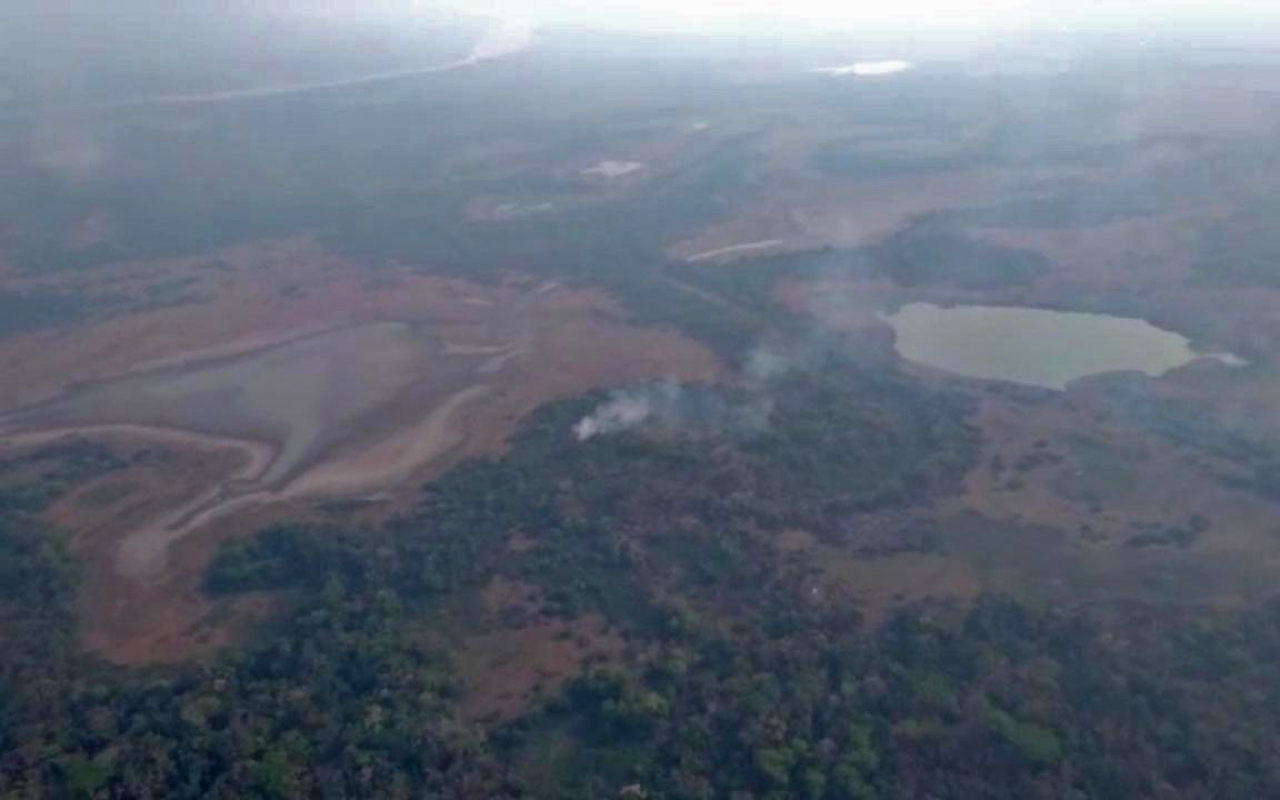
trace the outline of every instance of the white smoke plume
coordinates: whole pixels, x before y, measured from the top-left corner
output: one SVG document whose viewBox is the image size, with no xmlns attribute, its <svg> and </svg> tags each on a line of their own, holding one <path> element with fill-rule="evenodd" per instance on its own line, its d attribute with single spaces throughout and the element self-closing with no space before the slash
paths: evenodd
<svg viewBox="0 0 1280 800">
<path fill-rule="evenodd" d="M 882 300 L 860 296 L 853 287 L 867 267 L 860 255 L 837 251 L 820 256 L 814 267 L 822 283 L 832 288 L 816 297 L 810 311 L 816 321 L 804 328 L 770 332 L 742 357 L 740 379 L 733 388 L 680 384 L 673 380 L 613 392 L 606 401 L 572 427 L 579 441 L 645 426 L 658 430 L 694 436 L 742 435 L 766 429 L 773 415 L 776 401 L 788 380 L 821 368 L 834 353 L 858 363 L 879 365 L 895 359 L 891 331 L 878 321 L 885 310 Z"/>
<path fill-rule="evenodd" d="M 630 429 L 647 421 L 654 416 L 656 394 L 651 387 L 640 390 L 615 392 L 610 400 L 599 407 L 591 414 L 579 421 L 573 429 L 579 441 L 585 441 L 598 435 L 612 433 Z M 658 393 L 667 395 L 670 402 L 676 402 L 680 393 L 680 387 L 673 382 L 667 382 L 660 388 Z"/>
<path fill-rule="evenodd" d="M 697 436 L 721 435 L 757 431 L 767 426 L 773 407 L 772 399 L 762 391 L 731 392 L 701 385 L 684 386 L 671 379 L 662 382 L 613 392 L 608 399 L 574 426 L 573 431 L 581 442 L 601 435 L 615 433 L 646 425 L 665 431 Z"/>
</svg>

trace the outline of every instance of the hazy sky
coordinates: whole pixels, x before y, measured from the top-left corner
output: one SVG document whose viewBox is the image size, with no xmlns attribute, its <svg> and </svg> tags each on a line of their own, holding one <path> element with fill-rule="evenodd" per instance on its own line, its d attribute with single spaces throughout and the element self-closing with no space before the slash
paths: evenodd
<svg viewBox="0 0 1280 800">
<path fill-rule="evenodd" d="M 906 24 L 1006 26 L 1037 25 L 1163 24 L 1188 19 L 1267 20 L 1280 23 L 1280 0 L 187 0 L 181 3 L 163 0 L 0 0 L 0 18 L 16 16 L 38 17 L 53 22 L 83 14 L 102 16 L 158 16 L 181 8 L 188 12 L 258 16 L 286 16 L 297 13 L 340 20 L 397 21 L 430 18 L 433 8 L 465 13 L 525 18 L 546 23 L 577 21 L 638 29 L 659 30 L 738 26 L 758 27 L 779 22 L 829 28 Z"/>
<path fill-rule="evenodd" d="M 1100 24 L 1165 23 L 1179 19 L 1227 16 L 1238 18 L 1254 15 L 1280 20 L 1280 3 L 1275 0 L 415 0 L 382 0 L 397 7 L 428 6 L 448 4 L 471 11 L 524 16 L 548 20 L 579 19 L 638 27 L 663 28 L 693 28 L 714 24 L 738 24 L 779 20 L 823 27 L 906 23 L 947 25 Z"/>
</svg>

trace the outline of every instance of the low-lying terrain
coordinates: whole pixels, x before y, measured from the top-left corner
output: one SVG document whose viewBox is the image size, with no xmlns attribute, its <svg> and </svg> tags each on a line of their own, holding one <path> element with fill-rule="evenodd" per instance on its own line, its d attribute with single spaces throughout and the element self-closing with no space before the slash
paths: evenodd
<svg viewBox="0 0 1280 800">
<path fill-rule="evenodd" d="M 1015 69 L 996 51 L 920 58 L 889 74 L 837 70 L 789 49 L 661 43 L 619 36 L 609 48 L 563 33 L 515 55 L 387 81 L 197 103 L 77 106 L 0 117 L 0 181 L 24 190 L 0 202 L 0 796 L 730 798 L 1267 797 L 1277 793 L 1273 590 L 1280 575 L 1279 240 L 1275 234 L 1280 74 L 1273 65 L 1098 42 L 1096 52 Z M 908 304 L 1063 310 L 1145 321 L 1180 343 L 1175 364 L 1052 381 L 983 379 L 903 357 L 893 314 Z M 1110 346 L 1043 328 L 1025 328 L 1060 349 Z"/>
</svg>

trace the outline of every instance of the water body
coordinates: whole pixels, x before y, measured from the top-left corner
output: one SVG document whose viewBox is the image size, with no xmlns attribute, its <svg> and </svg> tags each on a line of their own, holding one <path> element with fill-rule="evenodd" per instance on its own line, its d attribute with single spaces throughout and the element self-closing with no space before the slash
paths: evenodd
<svg viewBox="0 0 1280 800">
<path fill-rule="evenodd" d="M 1244 363 L 1232 356 L 1195 352 L 1186 337 L 1154 326 L 1144 320 L 1078 312 L 1062 312 L 1031 308 L 978 306 L 941 307 L 925 303 L 907 304 L 887 319 L 895 331 L 897 352 L 907 360 L 975 378 L 1006 381 L 1060 390 L 1079 377 L 1101 373 L 1136 370 L 1155 377 L 1199 358 L 1209 357 L 1234 365 Z"/>
</svg>

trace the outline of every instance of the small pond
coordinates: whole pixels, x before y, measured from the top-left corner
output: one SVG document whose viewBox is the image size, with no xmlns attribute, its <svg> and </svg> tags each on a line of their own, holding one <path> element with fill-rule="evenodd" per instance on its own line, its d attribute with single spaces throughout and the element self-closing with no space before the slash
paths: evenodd
<svg viewBox="0 0 1280 800">
<path fill-rule="evenodd" d="M 980 306 L 942 307 L 925 303 L 911 303 L 886 318 L 895 331 L 897 351 L 907 360 L 971 377 L 1012 382 L 1061 390 L 1076 378 L 1099 373 L 1134 370 L 1157 376 L 1202 357 L 1214 358 L 1233 365 L 1244 363 L 1234 356 L 1196 353 L 1185 336 L 1156 327 L 1144 320 L 1078 312 L 1063 312 L 1031 308 Z"/>
</svg>

